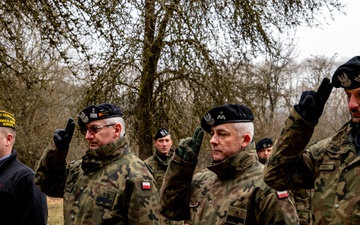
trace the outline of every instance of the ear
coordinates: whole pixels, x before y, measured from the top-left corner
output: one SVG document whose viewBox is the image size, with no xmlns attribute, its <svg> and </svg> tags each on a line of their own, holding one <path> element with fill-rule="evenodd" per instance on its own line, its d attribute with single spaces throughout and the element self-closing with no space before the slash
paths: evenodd
<svg viewBox="0 0 360 225">
<path fill-rule="evenodd" d="M 12 144 L 13 139 L 13 135 L 11 133 L 7 133 L 5 137 L 5 145 L 8 146 Z"/>
<path fill-rule="evenodd" d="M 245 134 L 243 138 L 244 140 L 242 144 L 243 149 L 244 148 L 247 147 L 250 143 L 251 139 L 251 136 L 249 134 Z"/>
<path fill-rule="evenodd" d="M 115 127 L 114 137 L 119 137 L 122 130 L 122 128 L 121 124 L 116 124 L 114 125 Z"/>
</svg>

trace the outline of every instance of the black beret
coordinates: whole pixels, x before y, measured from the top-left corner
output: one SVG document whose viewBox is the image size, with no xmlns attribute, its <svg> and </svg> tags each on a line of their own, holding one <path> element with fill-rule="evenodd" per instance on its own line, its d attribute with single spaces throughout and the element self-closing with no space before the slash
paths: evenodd
<svg viewBox="0 0 360 225">
<path fill-rule="evenodd" d="M 337 88 L 341 87 L 347 89 L 352 89 L 360 87 L 360 56 L 355 56 L 344 64 L 339 67 L 338 68 L 334 73 L 332 79 L 333 86 Z"/>
<path fill-rule="evenodd" d="M 265 139 L 261 139 L 256 145 L 256 150 L 264 149 L 267 148 L 272 147 L 273 144 L 272 139 L 268 138 L 263 138 Z"/>
<path fill-rule="evenodd" d="M 163 128 L 160 128 L 157 132 L 154 137 L 154 140 L 156 140 L 160 138 L 162 138 L 166 136 L 170 135 L 170 133 L 167 129 Z"/>
<path fill-rule="evenodd" d="M 100 120 L 108 118 L 117 117 L 121 117 L 122 113 L 120 109 L 116 106 L 112 104 L 106 103 L 105 104 L 93 105 L 91 105 L 87 107 L 81 111 L 80 112 L 78 116 L 78 124 L 81 128 L 85 128 L 86 124 L 92 121 Z"/>
<path fill-rule="evenodd" d="M 201 121 L 201 126 L 206 132 L 210 133 L 211 129 L 212 126 L 216 126 L 222 124 L 229 123 L 248 122 L 252 122 L 254 119 L 254 117 L 251 110 L 245 106 L 237 104 L 224 104 L 226 105 L 219 106 L 212 109 L 205 114 Z"/>
</svg>

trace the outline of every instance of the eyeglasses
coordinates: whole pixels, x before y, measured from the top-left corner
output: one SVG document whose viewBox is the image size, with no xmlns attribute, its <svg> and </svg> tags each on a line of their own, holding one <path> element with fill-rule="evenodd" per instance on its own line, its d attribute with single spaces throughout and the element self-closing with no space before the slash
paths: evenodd
<svg viewBox="0 0 360 225">
<path fill-rule="evenodd" d="M 92 135 L 94 135 L 99 132 L 102 128 L 107 127 L 109 127 L 114 125 L 116 124 L 109 124 L 105 125 L 101 125 L 97 126 L 95 125 L 88 127 L 87 127 L 80 129 L 80 131 L 83 135 L 87 135 L 86 134 L 88 130 Z"/>
</svg>

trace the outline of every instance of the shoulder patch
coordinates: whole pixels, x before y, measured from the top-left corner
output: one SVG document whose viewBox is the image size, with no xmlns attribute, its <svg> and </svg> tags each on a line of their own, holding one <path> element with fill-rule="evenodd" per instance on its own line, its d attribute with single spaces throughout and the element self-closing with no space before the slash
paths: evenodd
<svg viewBox="0 0 360 225">
<path fill-rule="evenodd" d="M 149 182 L 142 182 L 141 185 L 142 190 L 150 190 L 151 188 L 151 183 Z"/>
<path fill-rule="evenodd" d="M 287 191 L 278 191 L 276 192 L 278 199 L 284 199 L 289 197 L 289 195 Z"/>
</svg>

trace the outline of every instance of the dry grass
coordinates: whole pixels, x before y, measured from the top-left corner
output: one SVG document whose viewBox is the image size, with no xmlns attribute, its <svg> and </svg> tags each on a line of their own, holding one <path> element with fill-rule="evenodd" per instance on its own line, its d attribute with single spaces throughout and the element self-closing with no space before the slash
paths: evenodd
<svg viewBox="0 0 360 225">
<path fill-rule="evenodd" d="M 49 197 L 47 198 L 48 208 L 48 225 L 62 225 L 64 224 L 63 213 L 63 199 L 61 198 L 53 198 Z"/>
</svg>

